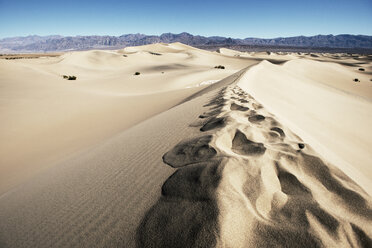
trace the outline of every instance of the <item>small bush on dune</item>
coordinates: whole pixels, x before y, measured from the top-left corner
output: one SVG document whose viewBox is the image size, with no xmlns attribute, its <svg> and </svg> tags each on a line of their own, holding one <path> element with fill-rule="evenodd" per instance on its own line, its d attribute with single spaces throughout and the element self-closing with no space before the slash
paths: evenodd
<svg viewBox="0 0 372 248">
<path fill-rule="evenodd" d="M 75 80 L 78 78 L 75 76 L 71 76 L 63 75 L 63 78 L 69 80 Z"/>
<path fill-rule="evenodd" d="M 215 66 L 214 68 L 219 69 L 225 69 L 225 67 L 221 65 L 217 65 L 219 66 Z"/>
<path fill-rule="evenodd" d="M 140 72 L 135 72 L 134 75 L 140 75 Z"/>
<path fill-rule="evenodd" d="M 359 82 L 361 81 L 357 78 L 353 79 L 354 82 Z"/>
<path fill-rule="evenodd" d="M 148 52 L 152 55 L 161 56 L 162 54 L 154 52 Z"/>
<path fill-rule="evenodd" d="M 359 68 L 359 71 L 365 71 L 365 69 L 363 68 Z"/>
</svg>

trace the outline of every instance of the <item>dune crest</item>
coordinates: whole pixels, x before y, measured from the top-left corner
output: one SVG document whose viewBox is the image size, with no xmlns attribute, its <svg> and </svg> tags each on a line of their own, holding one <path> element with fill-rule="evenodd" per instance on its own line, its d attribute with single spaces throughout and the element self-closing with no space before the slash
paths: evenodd
<svg viewBox="0 0 372 248">
<path fill-rule="evenodd" d="M 271 112 L 275 114 L 279 120 L 313 146 L 319 154 L 329 160 L 362 186 L 372 196 L 372 183 L 370 179 L 372 175 L 371 165 L 372 161 L 372 134 L 369 130 L 372 123 L 372 88 L 367 75 L 358 75 L 362 82 L 356 84 L 351 82 L 355 74 L 355 68 L 346 68 L 334 63 L 322 62 L 301 59 L 297 59 L 280 65 L 276 65 L 264 60 L 246 72 L 238 84 L 244 91 L 248 92 Z"/>
<path fill-rule="evenodd" d="M 339 169 L 320 158 L 313 149 L 290 130 L 278 122 L 275 117 L 253 98 L 239 87 L 232 85 L 219 91 L 205 107 L 209 109 L 199 117 L 202 121 L 198 125 L 193 122 L 192 127 L 200 129 L 201 135 L 181 142 L 163 156 L 163 161 L 169 165 L 178 169 L 165 182 L 162 187 L 162 196 L 145 216 L 138 230 L 138 247 L 337 247 L 367 247 L 371 245 L 372 204 L 371 197 Z"/>
</svg>

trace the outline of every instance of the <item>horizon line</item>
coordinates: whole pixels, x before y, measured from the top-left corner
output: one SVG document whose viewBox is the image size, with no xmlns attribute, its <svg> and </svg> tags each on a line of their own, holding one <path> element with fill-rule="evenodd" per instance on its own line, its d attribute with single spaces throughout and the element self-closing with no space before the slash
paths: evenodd
<svg viewBox="0 0 372 248">
<path fill-rule="evenodd" d="M 128 35 L 136 35 L 136 34 L 140 35 L 153 36 L 160 36 L 166 34 L 173 34 L 177 35 L 185 33 L 194 36 L 200 36 L 208 38 L 213 37 L 218 37 L 236 39 L 247 39 L 251 38 L 262 39 L 275 39 L 282 38 L 303 37 L 325 36 L 353 35 L 351 36 L 367 36 L 371 37 L 372 35 L 362 34 L 352 34 L 348 33 L 332 34 L 326 34 L 306 35 L 302 35 L 284 36 L 280 36 L 268 38 L 265 38 L 250 36 L 243 38 L 239 38 L 228 36 L 212 35 L 208 36 L 190 33 L 189 32 L 185 32 L 175 33 L 169 32 L 158 34 L 149 34 L 141 33 L 137 32 L 139 33 L 128 33 L 119 35 L 99 34 L 74 35 L 70 35 L 52 34 L 46 35 L 32 34 L 24 35 L 12 36 L 0 37 L 0 39 L 18 38 L 22 38 L 35 36 L 40 37 L 56 36 L 65 37 L 73 37 L 94 36 L 103 36 L 118 37 Z"/>
</svg>

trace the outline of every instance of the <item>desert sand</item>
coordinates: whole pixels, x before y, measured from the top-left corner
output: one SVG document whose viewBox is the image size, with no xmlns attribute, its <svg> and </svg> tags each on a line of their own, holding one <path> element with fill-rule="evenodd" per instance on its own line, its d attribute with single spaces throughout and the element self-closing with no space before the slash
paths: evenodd
<svg viewBox="0 0 372 248">
<path fill-rule="evenodd" d="M 59 57 L 44 57 L 37 59 L 0 60 L 0 81 L 1 85 L 0 98 L 0 112 L 1 116 L 0 145 L 0 192 L 4 192 L 42 170 L 84 149 L 88 149 L 108 138 L 156 114 L 169 109 L 200 89 L 199 85 L 212 80 L 219 80 L 254 62 L 213 54 L 180 44 L 164 45 L 156 45 L 124 49 L 117 51 L 94 51 L 72 52 L 64 54 Z M 76 81 L 65 80 L 61 75 L 73 75 L 77 77 Z M 226 70 L 214 69 L 214 66 L 224 63 Z M 138 71 L 142 74 L 137 76 L 133 74 Z"/>
<path fill-rule="evenodd" d="M 59 56 L 28 59 L 0 60 L 0 114 L 2 122 L 0 132 L 0 247 L 372 247 L 372 137 L 370 130 L 372 123 L 372 65 L 370 56 L 338 54 L 246 53 L 221 48 L 218 52 L 209 52 L 178 43 L 129 47 L 116 51 L 87 51 L 66 53 Z M 78 80 L 65 80 L 62 75 L 74 75 Z M 227 69 L 215 69 L 221 64 Z"/>
</svg>

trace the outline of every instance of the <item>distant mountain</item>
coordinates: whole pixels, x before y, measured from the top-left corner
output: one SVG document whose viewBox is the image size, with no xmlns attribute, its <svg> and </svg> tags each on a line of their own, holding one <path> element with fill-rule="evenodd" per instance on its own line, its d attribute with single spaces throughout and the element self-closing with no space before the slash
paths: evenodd
<svg viewBox="0 0 372 248">
<path fill-rule="evenodd" d="M 341 48 L 372 48 L 372 36 L 358 35 L 350 35 L 344 34 L 342 35 L 320 35 L 308 37 L 302 36 L 284 38 L 266 39 L 248 38 L 244 39 L 244 43 L 248 45 L 275 45 L 290 46 L 313 47 L 318 47 Z"/>
<path fill-rule="evenodd" d="M 161 42 L 165 43 L 180 42 L 188 45 L 197 46 L 229 46 L 238 45 L 242 46 L 246 45 L 296 47 L 341 48 L 351 48 L 372 49 L 372 36 L 358 35 L 320 35 L 308 37 L 302 36 L 284 38 L 264 39 L 256 38 L 236 39 L 216 36 L 206 37 L 183 32 L 179 34 L 165 33 L 159 36 L 154 35 L 136 34 L 128 34 L 120 36 L 84 36 L 66 37 L 57 35 L 51 36 L 37 36 L 37 35 L 22 37 L 5 38 L 0 40 L 0 52 L 5 53 L 28 52 L 47 52 L 60 51 L 77 50 L 119 48 L 127 46 L 135 46 Z"/>
</svg>

